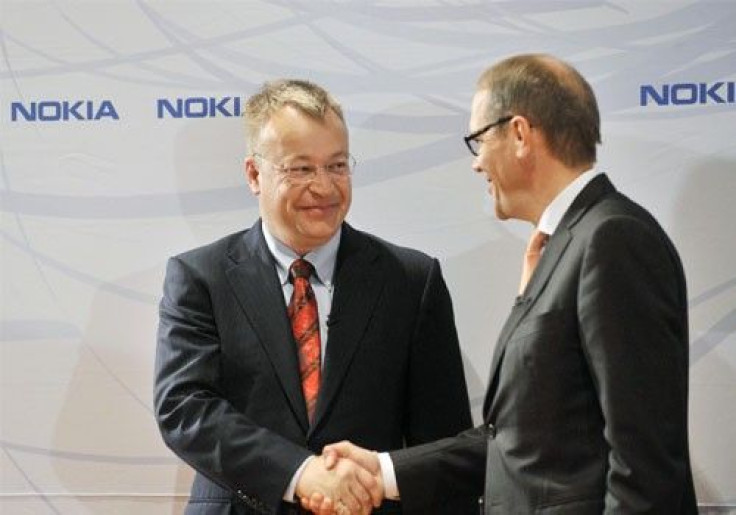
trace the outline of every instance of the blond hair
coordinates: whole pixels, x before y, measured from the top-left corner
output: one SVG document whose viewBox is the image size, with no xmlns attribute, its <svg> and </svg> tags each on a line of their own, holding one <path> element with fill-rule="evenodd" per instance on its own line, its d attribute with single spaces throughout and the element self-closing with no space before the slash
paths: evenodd
<svg viewBox="0 0 736 515">
<path fill-rule="evenodd" d="M 264 83 L 260 90 L 247 100 L 243 115 L 245 120 L 248 146 L 251 153 L 255 153 L 260 139 L 261 132 L 272 116 L 286 106 L 290 106 L 315 119 L 323 120 L 330 110 L 336 114 L 344 124 L 344 118 L 341 106 L 330 93 L 323 88 L 307 80 L 281 79 Z"/>
</svg>

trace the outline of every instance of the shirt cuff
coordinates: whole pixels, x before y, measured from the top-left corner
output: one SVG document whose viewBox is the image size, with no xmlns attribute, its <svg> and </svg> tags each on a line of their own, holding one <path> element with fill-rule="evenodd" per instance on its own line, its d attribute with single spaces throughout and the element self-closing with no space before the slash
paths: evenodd
<svg viewBox="0 0 736 515">
<path fill-rule="evenodd" d="M 306 466 L 316 456 L 311 456 L 304 460 L 304 461 L 297 470 L 288 485 L 287 489 L 284 494 L 283 499 L 285 501 L 292 503 L 296 502 L 296 488 L 299 480 Z"/>
<path fill-rule="evenodd" d="M 399 492 L 394 469 L 393 463 L 388 452 L 382 452 L 377 454 L 381 468 L 381 473 L 383 482 L 385 499 L 393 500 L 399 500 L 400 498 Z"/>
</svg>

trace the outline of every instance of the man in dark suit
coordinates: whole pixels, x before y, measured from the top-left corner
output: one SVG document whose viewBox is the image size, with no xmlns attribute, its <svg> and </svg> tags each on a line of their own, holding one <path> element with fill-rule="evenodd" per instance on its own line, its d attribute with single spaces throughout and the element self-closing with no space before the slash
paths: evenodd
<svg viewBox="0 0 736 515">
<path fill-rule="evenodd" d="M 351 173 L 354 163 L 349 151 L 347 130 L 340 107 L 324 89 L 305 81 L 284 80 L 268 83 L 247 102 L 245 115 L 251 152 L 245 163 L 248 186 L 258 198 L 261 218 L 250 228 L 169 260 L 160 310 L 155 382 L 155 415 L 165 443 L 197 472 L 186 512 L 194 514 L 298 513 L 295 496 L 317 492 L 335 499 L 339 510 L 369 512 L 378 493 L 369 473 L 347 459 L 328 471 L 318 454 L 324 445 L 347 438 L 367 447 L 384 450 L 432 441 L 471 427 L 468 398 L 449 294 L 437 261 L 417 251 L 399 247 L 349 227 L 344 221 L 351 199 Z M 467 499 L 436 509 L 436 513 L 457 513 Z M 382 505 L 383 513 L 401 513 L 400 503 Z"/>
<path fill-rule="evenodd" d="M 522 286 L 496 344 L 484 407 L 484 425 L 432 444 L 377 455 L 344 442 L 328 449 L 378 472 L 379 460 L 387 497 L 400 497 L 406 512 L 422 513 L 445 497 L 462 493 L 484 494 L 483 514 L 535 513 L 562 514 L 635 513 L 686 514 L 697 513 L 688 448 L 688 327 L 686 286 L 681 262 L 671 241 L 650 213 L 617 191 L 606 176 L 594 168 L 599 132 L 599 114 L 592 88 L 573 67 L 548 55 L 522 55 L 509 58 L 488 69 L 478 81 L 466 143 L 475 157 L 472 168 L 487 179 L 498 219 L 524 219 L 536 227 L 529 245 Z M 329 510 L 313 495 L 311 507 L 323 513 Z"/>
</svg>

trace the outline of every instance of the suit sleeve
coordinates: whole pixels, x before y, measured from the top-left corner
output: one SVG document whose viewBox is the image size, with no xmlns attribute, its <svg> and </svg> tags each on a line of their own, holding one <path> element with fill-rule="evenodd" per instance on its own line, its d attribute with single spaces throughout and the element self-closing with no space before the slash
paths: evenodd
<svg viewBox="0 0 736 515">
<path fill-rule="evenodd" d="M 487 441 L 487 429 L 484 425 L 464 431 L 456 436 L 413 447 L 391 452 L 390 456 L 393 463 L 402 504 L 406 513 L 444 513 L 440 508 L 452 499 L 465 499 L 465 508 L 455 513 L 477 513 L 477 499 L 483 495 L 485 472 Z"/>
<path fill-rule="evenodd" d="M 418 317 L 412 339 L 408 380 L 407 405 L 404 416 L 406 444 L 410 446 L 435 440 L 455 434 L 472 426 L 467 388 L 455 324 L 451 299 L 437 260 L 433 260 L 425 281 Z"/>
<path fill-rule="evenodd" d="M 421 444 L 456 435 L 472 426 L 468 395 L 450 295 L 437 260 L 432 260 L 422 295 L 419 315 L 412 340 L 411 356 L 408 383 L 407 408 L 405 414 L 405 439 L 408 446 Z M 455 488 L 451 481 L 437 491 L 432 500 L 435 510 L 423 513 L 467 513 L 468 509 L 477 510 L 478 489 Z M 428 496 L 428 486 L 434 484 L 438 478 L 422 477 L 418 482 L 406 484 L 399 475 L 402 468 L 397 472 L 403 507 L 410 512 L 417 508 L 416 501 L 425 502 Z M 452 445 L 450 438 L 436 446 L 420 447 L 407 450 L 407 457 L 422 455 L 435 448 L 445 449 L 447 444 L 454 450 L 465 448 L 470 440 L 462 438 Z M 482 486 L 483 467 L 481 463 L 480 482 Z M 412 484 L 417 486 L 416 495 Z"/>
<path fill-rule="evenodd" d="M 582 263 L 578 300 L 579 318 L 583 350 L 589 363 L 604 419 L 604 436 L 609 445 L 607 488 L 605 499 L 606 513 L 678 513 L 682 490 L 688 470 L 687 426 L 688 359 L 687 313 L 684 275 L 677 254 L 668 239 L 655 223 L 631 217 L 620 217 L 605 222 L 592 236 Z"/>
<path fill-rule="evenodd" d="M 263 512 L 278 506 L 292 476 L 299 466 L 311 453 L 279 435 L 256 425 L 231 405 L 222 390 L 219 372 L 222 358 L 217 327 L 206 282 L 181 260 L 173 258 L 168 263 L 163 296 L 160 305 L 160 321 L 156 356 L 154 398 L 156 418 L 165 443 L 182 459 L 205 476 L 235 493 L 246 502 Z"/>
</svg>

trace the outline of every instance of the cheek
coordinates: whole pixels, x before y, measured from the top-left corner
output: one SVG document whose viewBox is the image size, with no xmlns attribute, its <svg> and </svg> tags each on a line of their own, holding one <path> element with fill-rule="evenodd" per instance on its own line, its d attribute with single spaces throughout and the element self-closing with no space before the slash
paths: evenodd
<svg viewBox="0 0 736 515">
<path fill-rule="evenodd" d="M 341 194 L 344 204 L 345 212 L 350 207 L 352 198 L 352 191 L 350 183 L 343 188 L 341 188 Z"/>
<path fill-rule="evenodd" d="M 482 154 L 478 158 L 480 166 L 484 170 L 488 173 L 493 169 L 493 160 L 490 152 L 486 152 Z"/>
<path fill-rule="evenodd" d="M 297 206 L 299 202 L 299 192 L 291 190 L 286 189 L 280 193 L 279 197 L 280 209 L 287 212 L 295 212 Z"/>
<path fill-rule="evenodd" d="M 288 216 L 289 212 L 293 211 L 293 206 L 295 203 L 294 192 L 290 191 L 290 189 L 278 184 L 268 184 L 268 190 L 266 185 L 262 184 L 261 198 L 267 200 L 269 209 L 273 212 L 281 213 L 281 216 Z"/>
</svg>

